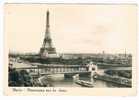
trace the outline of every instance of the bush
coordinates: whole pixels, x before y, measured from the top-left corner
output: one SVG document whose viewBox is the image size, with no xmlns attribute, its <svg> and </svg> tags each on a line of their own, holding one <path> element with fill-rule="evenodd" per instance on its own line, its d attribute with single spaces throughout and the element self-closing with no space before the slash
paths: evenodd
<svg viewBox="0 0 139 100">
<path fill-rule="evenodd" d="M 16 69 L 9 68 L 9 86 L 32 86 L 31 78 L 29 74 L 26 70 L 16 71 Z"/>
</svg>

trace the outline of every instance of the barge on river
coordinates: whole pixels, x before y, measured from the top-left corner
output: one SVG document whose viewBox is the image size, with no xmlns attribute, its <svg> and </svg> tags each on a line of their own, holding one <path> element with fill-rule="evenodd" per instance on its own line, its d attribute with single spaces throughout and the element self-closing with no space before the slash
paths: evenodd
<svg viewBox="0 0 139 100">
<path fill-rule="evenodd" d="M 94 87 L 94 84 L 91 82 L 80 80 L 76 80 L 75 83 L 84 87 Z"/>
<path fill-rule="evenodd" d="M 117 76 L 111 76 L 106 74 L 102 75 L 100 75 L 96 74 L 95 76 L 94 74 L 94 79 L 102 80 L 105 81 L 114 83 L 128 87 L 132 87 L 132 84 L 131 79 L 126 78 Z"/>
</svg>

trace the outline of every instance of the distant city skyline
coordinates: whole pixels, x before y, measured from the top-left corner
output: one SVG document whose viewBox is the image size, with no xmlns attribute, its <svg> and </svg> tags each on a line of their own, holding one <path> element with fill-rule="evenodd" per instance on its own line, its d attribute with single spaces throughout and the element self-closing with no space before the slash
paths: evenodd
<svg viewBox="0 0 139 100">
<path fill-rule="evenodd" d="M 46 11 L 49 10 L 50 12 L 50 31 L 53 44 L 56 49 L 57 53 L 101 53 L 104 51 L 107 53 L 125 53 L 125 51 L 128 53 L 134 53 L 136 49 L 136 34 L 137 28 L 136 24 L 137 18 L 136 14 L 137 12 L 136 5 L 65 5 L 59 4 L 61 5 L 33 4 L 18 4 L 20 5 L 12 4 L 7 4 L 5 7 L 5 30 L 7 37 L 9 50 L 19 52 L 39 52 L 41 46 L 44 38 L 45 33 L 46 17 Z"/>
</svg>

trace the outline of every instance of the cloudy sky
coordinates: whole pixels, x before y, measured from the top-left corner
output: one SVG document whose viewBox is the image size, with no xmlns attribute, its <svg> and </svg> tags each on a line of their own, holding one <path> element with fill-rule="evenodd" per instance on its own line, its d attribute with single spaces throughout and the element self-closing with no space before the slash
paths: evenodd
<svg viewBox="0 0 139 100">
<path fill-rule="evenodd" d="M 74 53 L 99 53 L 103 51 L 107 53 L 124 53 L 126 49 L 126 51 L 130 53 L 134 52 L 136 47 L 136 5 L 72 5 L 67 5 L 57 4 L 53 5 L 41 4 L 6 4 L 5 7 L 5 24 L 6 42 L 8 46 L 11 51 L 24 52 L 39 52 L 39 50 L 42 45 L 43 39 L 45 34 L 46 12 L 49 8 L 50 14 L 50 29 L 51 35 L 53 42 L 54 47 L 56 47 L 57 52 Z"/>
</svg>

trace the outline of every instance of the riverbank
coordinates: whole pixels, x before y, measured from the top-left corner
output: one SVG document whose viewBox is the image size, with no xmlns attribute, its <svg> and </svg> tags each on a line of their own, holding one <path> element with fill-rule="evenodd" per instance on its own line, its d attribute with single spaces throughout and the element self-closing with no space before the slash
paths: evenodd
<svg viewBox="0 0 139 100">
<path fill-rule="evenodd" d="M 102 75 L 96 74 L 95 76 L 94 74 L 94 79 L 101 80 L 114 83 L 128 87 L 132 87 L 132 80 L 127 78 L 116 76 L 107 75 L 107 74 Z"/>
</svg>

